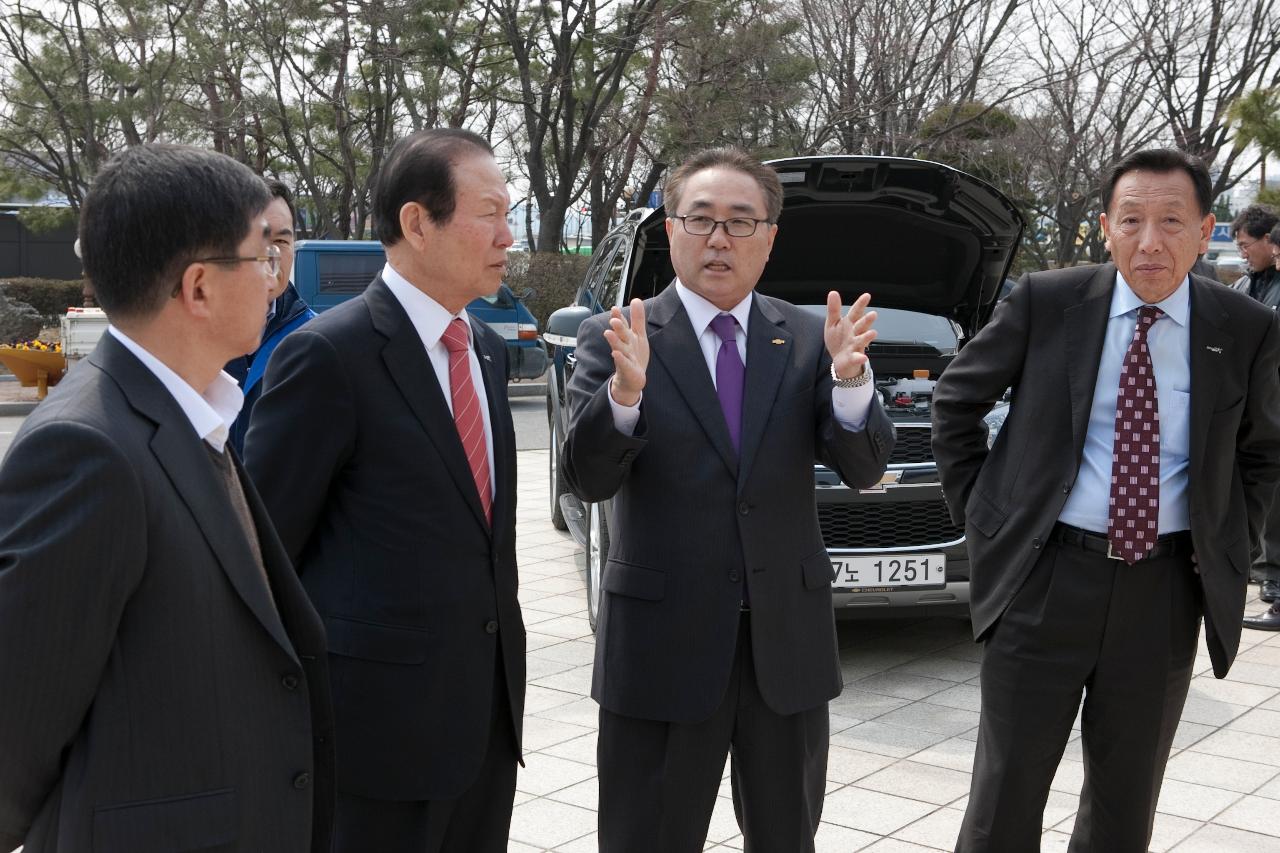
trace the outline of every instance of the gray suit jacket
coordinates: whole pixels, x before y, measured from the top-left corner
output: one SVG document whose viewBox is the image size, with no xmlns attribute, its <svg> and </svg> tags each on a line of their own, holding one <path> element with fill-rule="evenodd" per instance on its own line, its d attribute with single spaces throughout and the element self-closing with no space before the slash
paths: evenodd
<svg viewBox="0 0 1280 853">
<path fill-rule="evenodd" d="M 750 584 L 752 646 L 760 689 L 769 707 L 784 715 L 816 707 L 841 692 L 831 592 L 833 572 L 817 521 L 813 464 L 824 461 L 852 486 L 870 486 L 881 477 L 894 441 L 893 428 L 877 400 L 862 431 L 850 433 L 835 420 L 831 400 L 830 360 L 823 341 L 822 319 L 787 303 L 756 294 L 749 323 L 740 455 L 735 454 L 708 368 L 674 286 L 645 303 L 651 353 L 639 424 L 631 437 L 616 431 L 607 394 L 613 363 L 603 334 L 608 315 L 585 321 L 578 335 L 577 364 L 567 389 L 570 421 L 562 456 L 564 473 L 572 491 L 590 502 L 613 498 L 610 551 L 604 568 L 592 695 L 605 709 L 631 717 L 695 723 L 711 715 L 724 695 L 734 658 L 742 577 Z"/>
<path fill-rule="evenodd" d="M 1030 572 L 1073 487 L 1081 460 L 1116 272 L 1112 264 L 1029 274 L 997 309 L 992 321 L 962 349 L 936 386 L 933 399 L 933 448 L 953 519 L 965 525 L 971 564 L 971 605 L 975 635 L 981 637 L 995 624 Z M 1251 550 L 1280 472 L 1280 333 L 1275 312 L 1211 280 L 1192 275 L 1190 302 L 1191 387 L 1189 500 L 1191 529 L 1205 601 L 1206 637 L 1216 676 L 1225 676 L 1238 648 Z M 984 416 L 1010 386 L 1014 402 L 993 448 L 988 452 Z"/>
<path fill-rule="evenodd" d="M 136 853 L 205 849 L 248 851 L 328 851 L 333 796 L 332 713 L 329 705 L 323 631 L 252 488 L 242 475 L 271 585 L 269 595 L 218 473 L 189 421 L 161 382 L 115 338 L 107 334 L 93 354 L 66 378 L 23 424 L 0 470 L 0 851 L 24 844 L 26 853 L 94 850 Z"/>
</svg>

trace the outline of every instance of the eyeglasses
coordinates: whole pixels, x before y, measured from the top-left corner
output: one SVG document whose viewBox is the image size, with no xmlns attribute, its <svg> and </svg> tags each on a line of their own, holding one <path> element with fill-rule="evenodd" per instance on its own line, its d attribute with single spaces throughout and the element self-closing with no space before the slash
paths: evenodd
<svg viewBox="0 0 1280 853">
<path fill-rule="evenodd" d="M 1247 243 L 1237 240 L 1235 244 L 1241 253 L 1247 252 L 1249 250 L 1255 245 L 1261 241 L 1261 239 L 1254 240 Z"/>
<path fill-rule="evenodd" d="M 280 269 L 281 255 L 280 248 L 274 244 L 267 247 L 267 255 L 255 257 L 215 257 L 197 258 L 194 262 L 226 264 L 236 264 L 244 262 L 256 262 L 264 264 L 272 277 L 278 275 Z"/>
<path fill-rule="evenodd" d="M 741 217 L 728 219 L 723 221 L 700 215 L 671 216 L 670 219 L 680 220 L 686 233 L 693 236 L 708 236 L 715 232 L 716 226 L 722 226 L 729 237 L 744 238 L 752 236 L 760 224 L 772 224 L 770 220 Z"/>
</svg>

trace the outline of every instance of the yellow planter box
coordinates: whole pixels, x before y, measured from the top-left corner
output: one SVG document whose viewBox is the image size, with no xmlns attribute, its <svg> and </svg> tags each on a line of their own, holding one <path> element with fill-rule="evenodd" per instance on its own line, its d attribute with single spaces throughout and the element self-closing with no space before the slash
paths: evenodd
<svg viewBox="0 0 1280 853">
<path fill-rule="evenodd" d="M 47 392 L 47 387 L 56 384 L 64 375 L 66 368 L 66 357 L 59 352 L 19 349 L 7 346 L 0 346 L 0 361 L 16 376 L 23 387 L 38 387 L 38 398 L 43 399 Z"/>
</svg>

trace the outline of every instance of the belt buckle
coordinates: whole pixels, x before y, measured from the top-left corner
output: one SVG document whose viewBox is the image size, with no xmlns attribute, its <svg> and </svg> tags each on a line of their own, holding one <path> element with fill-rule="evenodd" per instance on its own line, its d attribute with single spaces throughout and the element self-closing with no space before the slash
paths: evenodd
<svg viewBox="0 0 1280 853">
<path fill-rule="evenodd" d="M 1124 557 L 1113 552 L 1113 544 L 1108 536 L 1107 545 L 1106 558 L 1124 562 Z"/>
</svg>

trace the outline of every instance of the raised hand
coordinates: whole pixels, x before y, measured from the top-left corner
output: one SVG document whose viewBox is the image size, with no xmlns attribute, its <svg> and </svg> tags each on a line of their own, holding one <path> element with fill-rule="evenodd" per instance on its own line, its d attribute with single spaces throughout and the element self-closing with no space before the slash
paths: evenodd
<svg viewBox="0 0 1280 853">
<path fill-rule="evenodd" d="M 612 307 L 608 330 L 604 330 L 604 336 L 610 345 L 615 366 L 615 373 L 610 391 L 615 402 L 624 406 L 632 406 L 638 402 L 646 382 L 646 374 L 649 357 L 649 349 L 643 302 L 637 298 L 630 302 L 630 326 L 626 322 L 619 307 Z"/>
<path fill-rule="evenodd" d="M 841 317 L 841 300 L 838 292 L 832 291 L 827 296 L 827 314 L 824 331 L 824 338 L 827 349 L 831 356 L 836 376 L 841 379 L 851 379 L 861 375 L 868 360 L 865 350 L 878 333 L 872 327 L 876 317 L 876 312 L 865 310 L 870 300 L 870 293 L 864 293 L 854 302 L 848 313 Z"/>
</svg>

